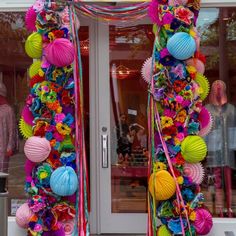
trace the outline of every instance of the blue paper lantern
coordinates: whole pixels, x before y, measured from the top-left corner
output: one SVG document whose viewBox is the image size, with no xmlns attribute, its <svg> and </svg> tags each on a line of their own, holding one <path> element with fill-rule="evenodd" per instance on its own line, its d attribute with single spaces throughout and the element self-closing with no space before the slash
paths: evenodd
<svg viewBox="0 0 236 236">
<path fill-rule="evenodd" d="M 196 50 L 196 43 L 193 37 L 187 33 L 183 32 L 177 32 L 179 33 L 175 33 L 168 41 L 167 44 L 167 48 L 170 54 L 177 59 L 181 60 L 185 60 L 188 59 L 193 56 Z"/>
<path fill-rule="evenodd" d="M 68 196 L 72 195 L 77 191 L 78 187 L 78 178 L 73 168 L 69 167 L 70 166 L 66 166 L 64 167 L 60 167 L 55 170 L 52 174 L 50 180 L 50 186 L 53 192 L 58 195 L 61 196 Z"/>
</svg>

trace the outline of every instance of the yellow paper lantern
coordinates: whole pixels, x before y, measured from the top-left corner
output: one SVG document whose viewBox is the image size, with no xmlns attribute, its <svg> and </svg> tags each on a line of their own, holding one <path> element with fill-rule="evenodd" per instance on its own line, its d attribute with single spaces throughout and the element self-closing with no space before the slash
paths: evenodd
<svg viewBox="0 0 236 236">
<path fill-rule="evenodd" d="M 152 174 L 149 179 L 149 190 L 152 196 L 157 200 L 166 200 L 172 197 L 176 191 L 176 185 L 174 179 L 170 174 L 169 172 L 165 170 L 162 170 L 155 173 L 152 173 Z"/>
<path fill-rule="evenodd" d="M 30 66 L 29 70 L 29 74 L 30 78 L 31 78 L 37 74 L 38 74 L 38 73 L 41 68 L 41 62 L 42 61 L 38 60 L 36 61 Z"/>
<path fill-rule="evenodd" d="M 28 56 L 32 58 L 39 59 L 42 55 L 42 37 L 39 33 L 35 32 L 28 36 L 28 37 L 25 44 L 25 50 Z"/>
</svg>

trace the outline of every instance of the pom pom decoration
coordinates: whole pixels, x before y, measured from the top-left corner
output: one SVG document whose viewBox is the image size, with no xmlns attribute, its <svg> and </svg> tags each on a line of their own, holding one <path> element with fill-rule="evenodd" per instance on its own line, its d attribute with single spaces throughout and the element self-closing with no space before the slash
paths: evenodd
<svg viewBox="0 0 236 236">
<path fill-rule="evenodd" d="M 47 45 L 47 46 L 45 49 L 45 56 L 48 61 L 49 62 L 54 65 L 58 67 L 60 67 L 69 66 L 74 60 L 75 50 L 73 44 L 67 39 L 63 38 L 59 38 Z"/>
<path fill-rule="evenodd" d="M 171 236 L 171 233 L 170 232 L 165 225 L 161 225 L 158 229 L 157 233 L 158 231 L 157 236 Z"/>
<path fill-rule="evenodd" d="M 169 0 L 168 3 L 169 6 L 186 5 L 188 2 L 188 0 Z"/>
<path fill-rule="evenodd" d="M 32 127 L 33 126 L 31 126 L 24 121 L 25 120 L 21 118 L 19 122 L 19 129 L 22 136 L 26 139 L 27 139 L 33 136 Z"/>
<path fill-rule="evenodd" d="M 176 185 L 174 179 L 170 174 L 168 171 L 162 170 L 161 171 L 154 173 L 150 176 L 148 186 L 149 184 L 149 190 L 152 196 L 155 197 L 156 200 L 166 200 L 173 196 L 176 190 Z M 165 188 L 162 187 L 165 186 Z"/>
<path fill-rule="evenodd" d="M 42 36 L 38 33 L 35 32 L 28 36 L 28 37 L 25 44 L 25 50 L 28 56 L 35 59 L 39 59 L 41 57 L 42 53 Z"/>
<path fill-rule="evenodd" d="M 60 167 L 58 168 L 52 173 L 50 181 L 50 186 L 53 192 L 60 196 L 68 196 L 73 195 L 76 191 L 78 187 L 78 179 L 76 174 L 73 168 L 67 166 L 65 167 Z"/>
<path fill-rule="evenodd" d="M 73 221 L 68 221 L 63 223 L 64 233 L 65 231 L 65 236 L 72 236 L 74 231 L 74 226 L 75 222 Z"/>
<path fill-rule="evenodd" d="M 37 74 L 38 74 L 38 73 L 41 68 L 41 61 L 39 60 L 37 60 L 30 66 L 29 70 L 29 74 L 30 78 L 31 78 Z"/>
<path fill-rule="evenodd" d="M 37 30 L 35 25 L 36 21 L 37 14 L 33 7 L 30 7 L 27 11 L 25 17 L 25 24 L 28 31 L 32 32 Z"/>
<path fill-rule="evenodd" d="M 196 163 L 201 161 L 206 157 L 207 151 L 207 146 L 204 140 L 199 136 L 187 136 L 183 141 L 181 144 L 181 152 L 185 160 L 190 163 Z"/>
<path fill-rule="evenodd" d="M 186 62 L 186 63 L 188 66 L 192 66 L 196 68 L 197 72 L 201 74 L 204 74 L 205 70 L 205 66 L 203 62 L 200 60 L 196 58 L 190 58 L 192 59 L 188 59 Z"/>
<path fill-rule="evenodd" d="M 200 92 L 200 97 L 203 101 L 208 95 L 210 90 L 210 86 L 209 82 L 205 76 L 199 73 L 197 73 L 195 81 L 197 82 L 200 87 L 201 91 Z"/>
<path fill-rule="evenodd" d="M 213 225 L 212 215 L 205 209 L 201 208 L 196 210 L 196 218 L 194 222 L 194 226 L 198 235 L 205 235 L 209 233 Z"/>
<path fill-rule="evenodd" d="M 204 107 L 202 107 L 200 114 L 199 112 L 199 117 L 200 127 L 199 136 L 203 137 L 209 134 L 212 128 L 213 122 L 213 120 L 210 112 Z"/>
<path fill-rule="evenodd" d="M 32 126 L 35 124 L 33 123 L 34 117 L 28 106 L 25 106 L 23 109 L 21 114 L 22 118 L 28 125 Z"/>
<path fill-rule="evenodd" d="M 38 137 L 36 136 L 32 136 L 34 137 L 30 137 L 26 142 L 24 147 L 24 151 L 27 158 L 33 162 L 41 162 L 45 160 L 49 155 L 51 151 L 51 149 L 50 142 L 45 138 Z"/>
<path fill-rule="evenodd" d="M 204 169 L 201 163 L 189 164 L 191 163 L 185 163 L 184 166 L 184 174 L 192 179 L 193 183 L 198 184 L 198 185 L 202 183 L 204 176 Z"/>
<path fill-rule="evenodd" d="M 152 74 L 152 57 L 151 57 L 147 59 L 146 60 L 143 64 L 141 71 L 142 77 L 143 78 L 145 82 L 150 83 L 151 78 Z"/>
<path fill-rule="evenodd" d="M 27 228 L 31 217 L 33 216 L 33 213 L 29 207 L 27 203 L 25 203 L 19 207 L 16 212 L 16 223 L 17 223 L 19 227 L 23 228 Z"/>
<path fill-rule="evenodd" d="M 196 50 L 196 44 L 194 38 L 187 33 L 183 32 L 177 32 L 179 33 L 175 33 L 168 41 L 167 44 L 167 48 L 170 54 L 177 59 L 181 60 L 185 60 L 188 59 L 193 56 Z"/>
</svg>

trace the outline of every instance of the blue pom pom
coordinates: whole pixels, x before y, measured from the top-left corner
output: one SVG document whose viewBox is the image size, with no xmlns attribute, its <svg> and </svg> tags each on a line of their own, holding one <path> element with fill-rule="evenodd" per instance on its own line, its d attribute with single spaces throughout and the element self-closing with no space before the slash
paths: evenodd
<svg viewBox="0 0 236 236">
<path fill-rule="evenodd" d="M 179 33 L 175 33 L 168 41 L 167 44 L 167 48 L 170 54 L 177 59 L 182 60 L 184 60 L 188 59 L 193 56 L 196 50 L 196 45 L 195 41 L 193 37 L 187 33 L 183 32 L 177 32 Z"/>
<path fill-rule="evenodd" d="M 78 179 L 76 174 L 73 168 L 67 166 L 65 167 L 60 167 L 55 170 L 52 174 L 50 180 L 50 186 L 53 192 L 60 196 L 68 196 L 72 195 L 77 191 L 78 185 Z"/>
</svg>

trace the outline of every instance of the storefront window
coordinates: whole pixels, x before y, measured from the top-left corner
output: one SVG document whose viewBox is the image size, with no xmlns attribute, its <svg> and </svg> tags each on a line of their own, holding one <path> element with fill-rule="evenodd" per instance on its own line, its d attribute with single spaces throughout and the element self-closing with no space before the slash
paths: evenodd
<svg viewBox="0 0 236 236">
<path fill-rule="evenodd" d="M 9 206 L 8 211 L 9 215 L 14 215 L 18 207 L 25 202 L 26 197 L 24 190 L 24 184 L 25 174 L 24 165 L 25 161 L 24 148 L 25 140 L 21 133 L 21 131 L 18 127 L 21 117 L 21 112 L 25 105 L 25 100 L 29 92 L 29 85 L 30 79 L 28 75 L 28 68 L 32 63 L 32 59 L 27 56 L 24 48 L 24 44 L 29 34 L 29 32 L 25 29 L 24 22 L 25 13 L 14 12 L 0 13 L 0 39 L 1 43 L 0 58 L 0 172 L 4 172 L 9 173 L 8 183 L 9 199 Z M 88 27 L 81 26 L 79 34 L 81 46 L 81 55 L 83 63 L 83 70 L 84 106 L 84 112 L 86 140 L 87 151 L 86 153 L 89 158 L 89 42 Z"/>
<path fill-rule="evenodd" d="M 202 190 L 205 195 L 206 205 L 215 217 L 236 217 L 236 200 L 235 196 L 236 186 L 236 137 L 236 108 L 235 110 L 236 98 L 235 88 L 236 84 L 236 72 L 235 68 L 236 60 L 235 54 L 236 40 L 236 32 L 235 28 L 236 20 L 236 8 L 210 8 L 201 10 L 198 25 L 202 38 L 201 45 L 202 53 L 206 55 L 207 62 L 205 75 L 209 79 L 211 87 L 210 93 L 205 103 L 207 109 L 211 112 L 213 121 L 211 132 L 205 137 L 208 147 L 208 154 L 204 163 L 205 171 L 205 178 L 202 186 Z"/>
</svg>

